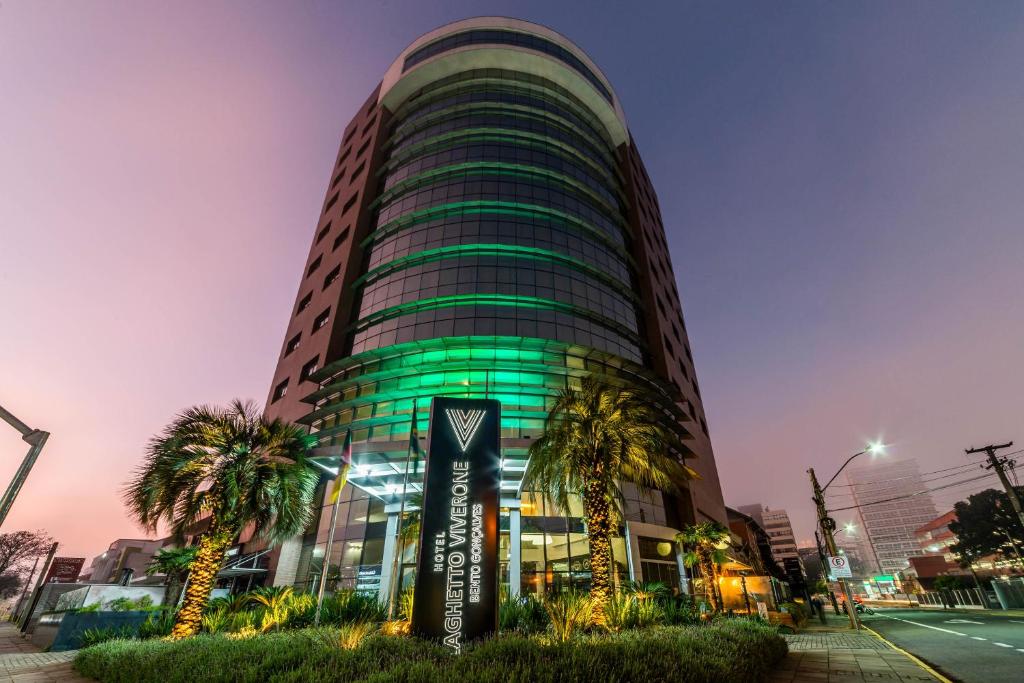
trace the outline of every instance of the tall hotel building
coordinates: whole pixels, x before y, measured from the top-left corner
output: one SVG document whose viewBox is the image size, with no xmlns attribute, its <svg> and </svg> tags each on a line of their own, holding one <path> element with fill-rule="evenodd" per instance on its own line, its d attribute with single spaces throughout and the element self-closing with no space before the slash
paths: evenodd
<svg viewBox="0 0 1024 683">
<path fill-rule="evenodd" d="M 318 436 L 324 461 L 334 460 L 348 429 L 353 435 L 354 465 L 341 504 L 328 576 L 346 585 L 386 593 L 392 581 L 399 510 L 414 508 L 422 482 L 423 468 L 411 467 L 410 487 L 403 487 L 413 418 L 425 445 L 431 396 L 497 398 L 502 404 L 501 579 L 513 594 L 589 584 L 587 540 L 579 509 L 564 517 L 521 486 L 530 444 L 544 431 L 546 415 L 558 391 L 591 372 L 615 383 L 649 389 L 689 436 L 690 464 L 700 475 L 681 496 L 624 486 L 626 524 L 614 550 L 619 579 L 680 581 L 680 564 L 671 540 L 681 525 L 704 520 L 727 522 L 719 481 L 657 200 L 610 83 L 581 49 L 546 27 L 507 18 L 476 18 L 444 26 L 421 37 L 399 55 L 344 132 L 288 325 L 267 404 L 267 415 L 305 424 Z M 331 509 L 324 503 L 316 528 L 273 551 L 268 568 L 275 584 L 312 585 L 322 570 Z M 415 565 L 412 546 L 399 563 L 406 576 Z"/>
</svg>

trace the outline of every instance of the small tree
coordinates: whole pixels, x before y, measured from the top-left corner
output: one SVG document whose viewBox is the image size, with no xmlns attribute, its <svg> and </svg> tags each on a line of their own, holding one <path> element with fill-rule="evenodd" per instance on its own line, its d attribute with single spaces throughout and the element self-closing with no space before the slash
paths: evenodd
<svg viewBox="0 0 1024 683">
<path fill-rule="evenodd" d="M 685 546 L 684 564 L 689 567 L 697 566 L 701 572 L 705 593 L 715 612 L 721 611 L 724 607 L 718 584 L 718 568 L 728 560 L 725 548 L 728 547 L 730 537 L 727 528 L 716 522 L 703 522 L 688 527 L 679 534 L 676 540 Z"/>
<path fill-rule="evenodd" d="M 47 554 L 54 540 L 47 534 L 41 531 L 17 531 L 0 534 L 0 575 L 6 574 L 10 572 L 20 575 L 29 570 L 28 565 L 37 558 Z"/>
<path fill-rule="evenodd" d="M 204 610 L 229 546 L 246 525 L 253 524 L 258 536 L 274 541 L 292 536 L 308 527 L 313 511 L 313 495 L 320 477 L 307 461 L 307 454 L 317 439 L 292 424 L 264 418 L 254 404 L 235 401 L 228 408 L 194 407 L 180 414 L 161 435 L 151 440 L 145 461 L 125 490 L 125 500 L 132 514 L 146 529 L 155 530 L 160 521 L 168 522 L 175 537 L 181 538 L 188 531 L 205 526 L 198 547 L 184 601 L 171 635 L 177 639 L 198 633 Z"/>
<path fill-rule="evenodd" d="M 180 591 L 188 576 L 191 565 L 195 560 L 198 550 L 198 546 L 186 546 L 178 548 L 161 548 L 152 559 L 146 570 L 146 575 L 165 574 L 165 587 L 166 585 L 164 604 L 171 607 L 176 605 L 180 596 Z"/>
<path fill-rule="evenodd" d="M 616 526 L 621 495 L 619 481 L 676 493 L 684 480 L 692 477 L 692 472 L 672 456 L 671 450 L 683 451 L 674 434 L 662 427 L 653 397 L 634 389 L 614 386 L 593 376 L 582 378 L 579 389 L 568 387 L 562 390 L 549 414 L 546 431 L 530 448 L 530 459 L 524 481 L 524 489 L 543 492 L 564 512 L 568 512 L 571 496 L 578 494 L 581 498 L 588 539 L 591 570 L 591 592 L 595 618 L 600 621 L 611 594 L 611 538 Z"/>
</svg>

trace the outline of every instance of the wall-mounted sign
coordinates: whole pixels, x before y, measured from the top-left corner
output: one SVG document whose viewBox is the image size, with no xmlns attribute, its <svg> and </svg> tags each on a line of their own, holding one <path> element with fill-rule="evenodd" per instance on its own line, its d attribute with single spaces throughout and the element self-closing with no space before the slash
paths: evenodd
<svg viewBox="0 0 1024 683">
<path fill-rule="evenodd" d="M 52 562 L 48 570 L 44 583 L 73 583 L 77 581 L 81 570 L 84 564 L 85 558 L 61 557 L 55 557 Z"/>
<path fill-rule="evenodd" d="M 452 653 L 460 653 L 465 643 L 491 634 L 497 629 L 497 564 L 500 479 L 500 404 L 497 400 L 434 398 L 432 402 L 426 466 L 420 541 L 411 629 L 422 637 L 440 640 Z"/>
<path fill-rule="evenodd" d="M 828 559 L 830 576 L 836 578 L 852 578 L 852 572 L 847 559 L 845 556 L 829 556 Z"/>
</svg>

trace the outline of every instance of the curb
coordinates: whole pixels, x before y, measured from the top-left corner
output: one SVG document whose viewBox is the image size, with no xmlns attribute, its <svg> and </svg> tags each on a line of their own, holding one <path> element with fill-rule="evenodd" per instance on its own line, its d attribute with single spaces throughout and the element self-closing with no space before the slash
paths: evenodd
<svg viewBox="0 0 1024 683">
<path fill-rule="evenodd" d="M 954 682 L 914 655 L 893 643 L 879 634 L 879 633 L 862 623 L 862 628 L 866 630 L 895 650 L 901 653 L 942 683 L 954 683 Z"/>
</svg>

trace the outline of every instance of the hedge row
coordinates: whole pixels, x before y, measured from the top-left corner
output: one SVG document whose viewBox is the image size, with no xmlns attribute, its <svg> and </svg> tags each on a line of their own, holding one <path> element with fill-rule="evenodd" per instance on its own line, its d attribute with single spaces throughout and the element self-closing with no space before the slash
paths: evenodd
<svg viewBox="0 0 1024 683">
<path fill-rule="evenodd" d="M 337 647 L 337 629 L 304 629 L 239 640 L 218 636 L 202 636 L 183 641 L 112 641 L 81 651 L 73 662 L 79 673 L 107 683 L 183 683 L 197 680 L 242 683 L 354 682 L 423 682 L 473 681 L 500 683 L 631 681 L 677 681 L 689 683 L 754 683 L 767 680 L 778 661 L 786 655 L 786 643 L 771 626 L 735 618 L 703 626 L 671 626 L 614 634 L 581 636 L 560 644 L 539 637 L 503 636 L 468 647 L 461 656 L 452 656 L 436 645 L 413 638 L 369 636 L 353 650 Z"/>
</svg>

